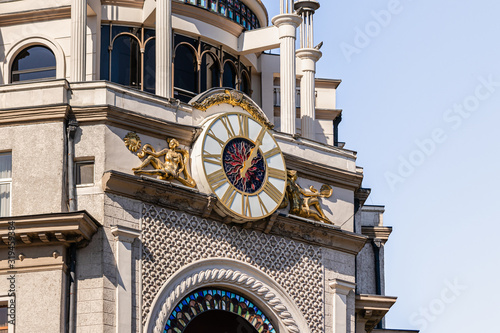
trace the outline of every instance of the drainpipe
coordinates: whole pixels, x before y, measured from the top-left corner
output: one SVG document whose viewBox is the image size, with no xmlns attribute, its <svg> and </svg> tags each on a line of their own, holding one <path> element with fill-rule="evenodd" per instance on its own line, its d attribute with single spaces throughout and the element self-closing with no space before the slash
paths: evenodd
<svg viewBox="0 0 500 333">
<path fill-rule="evenodd" d="M 381 280 L 380 259 L 380 248 L 382 245 L 380 239 L 373 239 L 371 242 L 373 248 L 375 263 L 375 272 L 376 292 L 377 296 L 382 294 L 381 287 Z M 376 328 L 378 329 L 382 329 L 382 320 L 377 324 Z"/>
<path fill-rule="evenodd" d="M 73 117 L 68 121 L 67 130 L 67 155 L 68 183 L 68 195 L 69 211 L 72 212 L 76 211 L 76 191 L 74 165 L 75 150 L 74 149 L 74 140 L 76 131 L 78 127 L 78 122 Z M 72 243 L 70 247 L 69 252 L 69 311 L 69 324 L 68 333 L 76 333 L 76 264 L 76 244 Z"/>
<path fill-rule="evenodd" d="M 72 212 L 76 211 L 76 193 L 74 165 L 74 159 L 75 155 L 74 148 L 74 139 L 76 131 L 78 127 L 78 123 L 76 119 L 72 118 L 68 122 L 67 128 L 68 146 L 67 150 L 68 154 L 67 158 L 68 180 L 68 191 L 69 211 Z"/>
</svg>

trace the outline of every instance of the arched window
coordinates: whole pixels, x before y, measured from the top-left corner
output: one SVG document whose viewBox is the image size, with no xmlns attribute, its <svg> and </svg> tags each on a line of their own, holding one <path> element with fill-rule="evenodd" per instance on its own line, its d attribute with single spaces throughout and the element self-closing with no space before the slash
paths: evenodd
<svg viewBox="0 0 500 333">
<path fill-rule="evenodd" d="M 11 82 L 28 81 L 33 81 L 51 78 L 56 78 L 56 61 L 54 53 L 47 47 L 39 45 L 35 45 L 24 49 L 17 55 L 12 64 L 11 71 Z"/>
<path fill-rule="evenodd" d="M 177 98 L 184 102 L 188 102 L 191 98 L 195 96 L 198 90 L 197 73 L 197 63 L 195 53 L 191 46 L 181 43 L 176 47 L 174 62 L 174 85 L 176 89 L 176 98 Z"/>
<path fill-rule="evenodd" d="M 201 66 L 201 87 L 200 92 L 203 92 L 209 89 L 220 86 L 220 68 L 219 63 L 217 59 L 214 55 L 210 53 L 205 53 L 207 54 L 203 55 Z"/>
<path fill-rule="evenodd" d="M 249 96 L 251 96 L 251 86 L 249 76 L 247 72 L 245 71 L 244 70 L 241 74 L 241 79 L 240 90 L 242 91 Z"/>
<path fill-rule="evenodd" d="M 223 82 L 223 87 L 227 87 L 236 88 L 236 69 L 234 65 L 231 61 L 227 61 L 224 65 Z"/>
<path fill-rule="evenodd" d="M 217 288 L 204 288 L 188 294 L 174 309 L 167 320 L 164 332 L 171 333 L 179 332 L 188 333 L 234 332 L 263 333 L 276 333 L 276 330 L 270 320 L 257 305 L 242 295 L 230 291 Z"/>
<path fill-rule="evenodd" d="M 112 44 L 111 63 L 111 81 L 124 85 L 138 88 L 140 85 L 140 50 L 139 43 L 136 36 L 126 33 L 116 37 Z"/>
</svg>

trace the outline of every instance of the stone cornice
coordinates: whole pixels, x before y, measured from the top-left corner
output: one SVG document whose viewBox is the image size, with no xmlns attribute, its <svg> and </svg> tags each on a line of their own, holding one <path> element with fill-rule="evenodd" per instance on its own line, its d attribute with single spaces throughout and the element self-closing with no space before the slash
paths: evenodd
<svg viewBox="0 0 500 333">
<path fill-rule="evenodd" d="M 15 235 L 17 245 L 30 246 L 34 246 L 56 244 L 61 244 L 68 245 L 72 243 L 76 243 L 80 246 L 86 245 L 97 231 L 100 224 L 91 216 L 85 211 L 77 211 L 79 212 L 59 213 L 37 215 L 6 217 L 0 218 L 0 236 L 4 242 L 0 243 L 0 248 L 4 248 L 8 246 L 9 242 L 9 232 L 13 231 Z M 14 231 L 8 228 L 14 226 Z"/>
<path fill-rule="evenodd" d="M 95 124 L 99 123 L 124 128 L 129 130 L 164 139 L 166 137 L 174 137 L 181 143 L 185 145 L 190 146 L 199 131 L 199 127 L 179 124 L 159 119 L 113 106 L 107 105 L 102 106 L 80 107 L 73 107 L 72 110 L 75 117 L 81 125 Z"/>
<path fill-rule="evenodd" d="M 335 293 L 343 295 L 347 295 L 350 291 L 354 291 L 356 284 L 351 282 L 339 279 L 335 279 L 329 284 L 332 289 L 333 289 Z"/>
<path fill-rule="evenodd" d="M 169 182 L 143 176 L 135 176 L 115 171 L 108 171 L 104 173 L 102 180 L 103 189 L 106 193 L 110 193 L 135 199 L 177 210 L 181 210 L 196 215 L 209 216 L 212 210 L 216 197 L 200 193 L 198 190 L 186 187 L 180 184 L 174 184 Z"/>
<path fill-rule="evenodd" d="M 140 177 L 114 171 L 109 171 L 104 174 L 102 181 L 104 192 L 126 197 L 185 212 L 226 223 L 231 223 L 231 219 L 219 217 L 213 209 L 217 198 L 214 196 L 201 193 L 197 190 L 181 185 L 146 177 Z M 288 215 L 274 214 L 270 218 L 252 223 L 248 223 L 243 226 L 250 229 L 281 236 L 307 243 L 336 250 L 355 255 L 362 249 L 367 239 L 365 236 L 342 230 L 338 226 L 329 225 L 315 221 Z"/>
<path fill-rule="evenodd" d="M 69 106 L 65 104 L 61 104 L 59 105 L 38 106 L 36 107 L 24 108 L 4 109 L 0 110 L 0 126 L 20 125 L 21 124 L 32 123 L 64 121 L 67 117 L 69 110 Z"/>
<path fill-rule="evenodd" d="M 0 14 L 0 27 L 5 26 L 9 26 L 19 24 L 31 23 L 41 21 L 45 21 L 70 18 L 71 16 L 71 6 L 62 6 L 60 7 L 43 9 L 39 9 L 19 12 L 4 14 Z"/>
<path fill-rule="evenodd" d="M 366 295 L 356 295 L 355 308 L 357 314 L 366 320 L 365 328 L 367 332 L 371 332 L 371 331 L 380 321 L 386 314 L 389 310 L 395 303 L 397 299 L 396 297 L 383 296 L 377 295 Z"/>
<path fill-rule="evenodd" d="M 389 237 L 392 232 L 392 227 L 378 226 L 362 226 L 362 234 L 367 236 L 371 239 L 380 239 L 384 244 L 388 239 Z"/>
<path fill-rule="evenodd" d="M 133 243 L 133 242 L 136 238 L 140 237 L 141 233 L 140 230 L 133 229 L 125 226 L 117 225 L 111 227 L 111 231 L 117 240 L 124 242 Z"/>
<path fill-rule="evenodd" d="M 284 153 L 287 167 L 289 169 L 295 170 L 299 172 L 299 176 L 335 186 L 352 190 L 355 190 L 361 187 L 363 178 L 363 174 L 340 169 L 292 155 Z"/>
</svg>

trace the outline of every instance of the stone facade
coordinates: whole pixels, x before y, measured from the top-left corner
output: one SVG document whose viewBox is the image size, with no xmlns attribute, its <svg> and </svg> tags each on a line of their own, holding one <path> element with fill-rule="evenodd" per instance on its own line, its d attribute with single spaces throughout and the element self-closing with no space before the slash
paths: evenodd
<svg viewBox="0 0 500 333">
<path fill-rule="evenodd" d="M 0 1 L 0 153 L 12 156 L 11 174 L 11 189 L 0 194 L 8 198 L 10 213 L 0 217 L 0 307 L 12 306 L 8 332 L 138 332 L 163 332 L 177 304 L 192 292 L 210 287 L 241 294 L 269 319 L 277 333 L 344 333 L 387 332 L 383 318 L 396 299 L 385 295 L 384 248 L 392 229 L 382 224 L 383 207 L 364 205 L 370 191 L 362 187 L 363 171 L 356 163 L 357 154 L 338 142 L 338 127 L 342 111 L 336 108 L 336 90 L 341 80 L 315 79 L 315 65 L 322 53 L 312 48 L 312 21 L 308 21 L 309 41 L 302 45 L 301 57 L 295 58 L 296 27 L 302 23 L 303 10 L 318 10 L 316 1 L 282 1 L 283 11 L 268 25 L 267 11 L 260 0 L 245 0 L 238 2 L 256 23 L 251 28 L 208 9 L 179 0 L 135 1 L 66 0 L 46 2 L 30 0 L 21 2 Z M 259 220 L 224 213 L 215 193 L 200 186 L 189 187 L 178 180 L 182 172 L 195 173 L 193 179 L 203 177 L 192 155 L 210 118 L 226 112 L 253 118 L 276 140 L 288 170 L 297 170 L 296 186 L 300 186 L 303 204 L 307 195 L 315 197 L 326 218 L 320 221 L 306 218 L 307 204 L 301 205 L 302 215 L 287 208 L 278 208 Z M 157 36 L 174 36 L 174 40 L 156 43 L 155 93 L 145 91 L 141 81 L 125 83 L 106 75 L 106 52 L 112 52 L 103 33 L 113 25 L 129 37 L 143 27 Z M 220 78 L 211 82 L 214 89 L 203 91 L 200 84 L 187 94 L 192 100 L 180 101 L 186 90 L 175 84 L 175 37 L 214 47 L 235 65 L 234 89 L 222 88 L 225 65 L 210 74 Z M 169 174 L 164 179 L 133 173 L 145 158 L 125 145 L 124 138 L 131 132 L 157 152 L 166 150 L 173 137 L 179 142 L 178 150 L 190 154 L 179 174 Z M 30 47 L 40 47 L 53 55 L 54 66 L 38 68 L 17 68 L 30 59 Z M 219 94 L 230 94 L 230 100 L 214 103 L 203 109 L 199 104 Z M 84 161 L 89 167 L 86 182 L 79 183 L 77 169 Z M 301 104 L 297 101 L 295 80 L 305 76 Z M 259 321 L 249 309 L 240 315 L 257 328 Z M 194 67 L 201 80 L 204 62 L 201 55 Z M 323 184 L 333 190 L 331 195 L 316 196 Z M 264 52 L 281 46 L 281 57 Z M 254 147 L 263 144 L 259 140 L 247 139 Z M 23 79 L 26 73 L 43 77 Z M 244 88 L 243 73 L 250 80 Z"/>
</svg>

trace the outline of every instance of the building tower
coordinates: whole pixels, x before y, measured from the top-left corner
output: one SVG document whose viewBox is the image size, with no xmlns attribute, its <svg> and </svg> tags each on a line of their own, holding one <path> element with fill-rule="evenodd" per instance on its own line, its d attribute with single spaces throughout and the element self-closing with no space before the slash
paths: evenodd
<svg viewBox="0 0 500 333">
<path fill-rule="evenodd" d="M 370 191 L 362 186 L 363 169 L 356 164 L 357 153 L 337 141 L 341 112 L 334 103 L 340 80 L 315 78 L 315 65 L 322 54 L 313 42 L 313 14 L 319 7 L 318 1 L 281 1 L 281 13 L 269 22 L 267 10 L 260 0 L 88 0 L 28 1 L 0 1 L 0 236 L 0 332 L 121 332 L 181 332 L 342 333 L 387 332 L 382 319 L 397 299 L 385 295 L 384 248 L 392 229 L 383 225 L 383 206 L 364 205 Z M 295 50 L 296 30 L 300 26 L 300 50 Z M 297 103 L 296 79 L 300 79 L 301 103 Z M 280 56 L 268 51 L 280 48 Z"/>
</svg>

